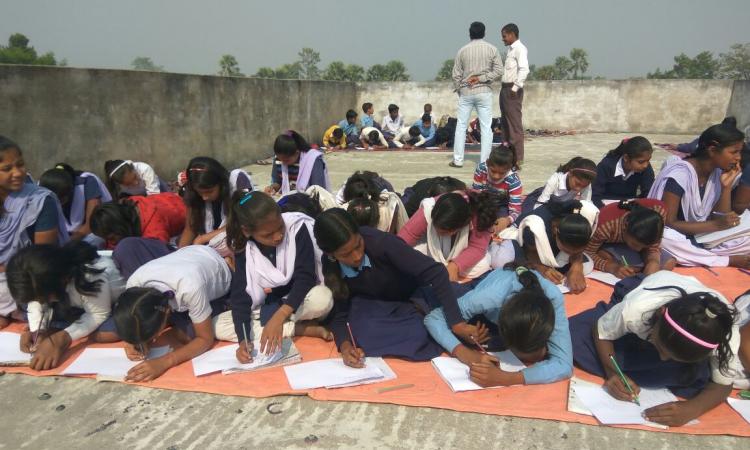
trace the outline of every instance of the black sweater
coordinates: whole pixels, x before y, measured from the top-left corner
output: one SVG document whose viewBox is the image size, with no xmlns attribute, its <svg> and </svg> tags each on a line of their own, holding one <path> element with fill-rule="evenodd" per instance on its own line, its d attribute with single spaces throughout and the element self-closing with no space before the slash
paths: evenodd
<svg viewBox="0 0 750 450">
<path fill-rule="evenodd" d="M 653 169 L 650 164 L 643 172 L 633 174 L 625 181 L 622 176 L 614 176 L 620 156 L 605 156 L 597 167 L 597 175 L 592 187 L 592 200 L 600 209 L 603 205 L 602 200 L 606 199 L 617 200 L 625 200 L 635 198 L 645 198 L 647 195 L 654 181 L 655 177 Z"/>
</svg>

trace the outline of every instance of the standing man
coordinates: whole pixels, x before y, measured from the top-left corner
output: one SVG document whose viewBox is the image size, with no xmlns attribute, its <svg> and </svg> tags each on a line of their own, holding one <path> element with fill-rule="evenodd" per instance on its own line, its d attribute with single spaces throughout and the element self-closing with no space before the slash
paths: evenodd
<svg viewBox="0 0 750 450">
<path fill-rule="evenodd" d="M 501 31 L 501 37 L 503 42 L 509 49 L 505 60 L 500 97 L 501 123 L 504 140 L 514 146 L 519 164 L 524 160 L 524 131 L 522 119 L 523 86 L 529 73 L 528 52 L 526 47 L 519 39 L 519 30 L 516 24 L 511 23 L 504 26 Z"/>
<path fill-rule="evenodd" d="M 497 48 L 483 39 L 485 35 L 485 25 L 480 22 L 472 22 L 469 31 L 471 42 L 460 49 L 455 59 L 452 76 L 455 90 L 459 96 L 458 103 L 457 122 L 454 141 L 454 157 L 449 166 L 459 168 L 463 166 L 467 126 L 472 109 L 476 109 L 481 126 L 481 150 L 480 163 L 488 158 L 491 150 L 492 138 L 491 122 L 492 118 L 492 82 L 502 74 L 502 65 Z"/>
</svg>

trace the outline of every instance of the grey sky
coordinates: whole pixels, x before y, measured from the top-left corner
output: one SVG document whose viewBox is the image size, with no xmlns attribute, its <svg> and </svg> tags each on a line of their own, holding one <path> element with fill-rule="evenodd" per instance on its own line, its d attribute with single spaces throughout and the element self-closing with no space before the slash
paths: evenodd
<svg viewBox="0 0 750 450">
<path fill-rule="evenodd" d="M 746 0 L 567 0 L 523 1 L 473 0 L 469 1 L 381 0 L 370 2 L 331 0 L 244 0 L 123 0 L 119 1 L 91 0 L 0 0 L 0 40 L 5 41 L 12 32 L 24 33 L 39 52 L 53 51 L 58 58 L 66 58 L 72 67 L 128 68 L 135 56 L 148 56 L 171 72 L 216 73 L 221 54 L 235 54 L 244 73 L 252 74 L 261 66 L 275 67 L 294 60 L 301 47 L 312 47 L 322 54 L 321 68 L 334 59 L 366 66 L 394 59 L 403 60 L 414 80 L 432 79 L 445 59 L 450 59 L 467 40 L 470 21 L 482 20 L 488 28 L 487 39 L 500 47 L 499 30 L 506 22 L 518 23 L 532 64 L 546 65 L 575 46 L 588 50 L 590 63 L 589 74 L 617 78 L 641 76 L 657 67 L 670 68 L 674 55 L 684 52 L 691 56 L 703 50 L 723 53 L 735 42 L 750 42 L 750 3 Z"/>
</svg>

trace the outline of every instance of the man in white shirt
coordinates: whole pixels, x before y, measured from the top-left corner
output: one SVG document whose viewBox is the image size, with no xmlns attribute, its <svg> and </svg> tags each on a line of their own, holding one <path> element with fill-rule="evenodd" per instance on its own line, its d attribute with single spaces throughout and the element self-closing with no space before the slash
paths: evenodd
<svg viewBox="0 0 750 450">
<path fill-rule="evenodd" d="M 387 140 L 391 140 L 397 135 L 404 124 L 403 117 L 399 113 L 399 107 L 393 103 L 388 106 L 389 115 L 384 116 L 382 123 L 382 132 Z"/>
<path fill-rule="evenodd" d="M 519 39 L 519 30 L 516 24 L 511 23 L 504 26 L 501 31 L 501 36 L 504 44 L 509 48 L 504 64 L 504 69 L 502 79 L 502 86 L 500 94 L 501 123 L 505 141 L 513 145 L 515 149 L 518 163 L 522 162 L 524 158 L 524 131 L 522 120 L 523 87 L 529 73 L 528 52 L 526 47 Z"/>
<path fill-rule="evenodd" d="M 421 133 L 418 126 L 413 126 L 411 127 L 402 127 L 399 132 L 394 138 L 392 142 L 396 147 L 404 149 L 411 149 L 422 145 L 427 141 Z"/>
</svg>

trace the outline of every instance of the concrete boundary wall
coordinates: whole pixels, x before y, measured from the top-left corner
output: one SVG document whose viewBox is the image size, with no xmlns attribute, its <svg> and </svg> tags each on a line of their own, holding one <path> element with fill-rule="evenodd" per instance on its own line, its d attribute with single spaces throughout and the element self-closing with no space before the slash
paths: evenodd
<svg viewBox="0 0 750 450">
<path fill-rule="evenodd" d="M 295 129 L 314 142 L 319 142 L 325 128 L 342 119 L 347 108 L 361 113 L 361 104 L 367 101 L 375 104 L 377 121 L 381 121 L 389 103 L 397 103 L 409 124 L 421 117 L 423 103 L 433 103 L 435 117 L 445 114 L 455 115 L 457 98 L 449 82 L 428 82 L 360 83 L 239 78 L 116 70 L 0 65 L 0 133 L 17 141 L 23 147 L 30 170 L 37 175 L 57 162 L 65 161 L 78 168 L 102 173 L 103 162 L 108 159 L 128 159 L 148 161 L 165 177 L 172 179 L 193 155 L 211 155 L 231 169 L 271 155 L 274 136 L 286 129 Z M 613 132 L 694 134 L 719 121 L 728 113 L 737 116 L 742 130 L 750 124 L 750 81 L 708 80 L 633 80 L 629 81 L 569 81 L 529 82 L 525 90 L 524 119 L 527 128 Z"/>
</svg>

